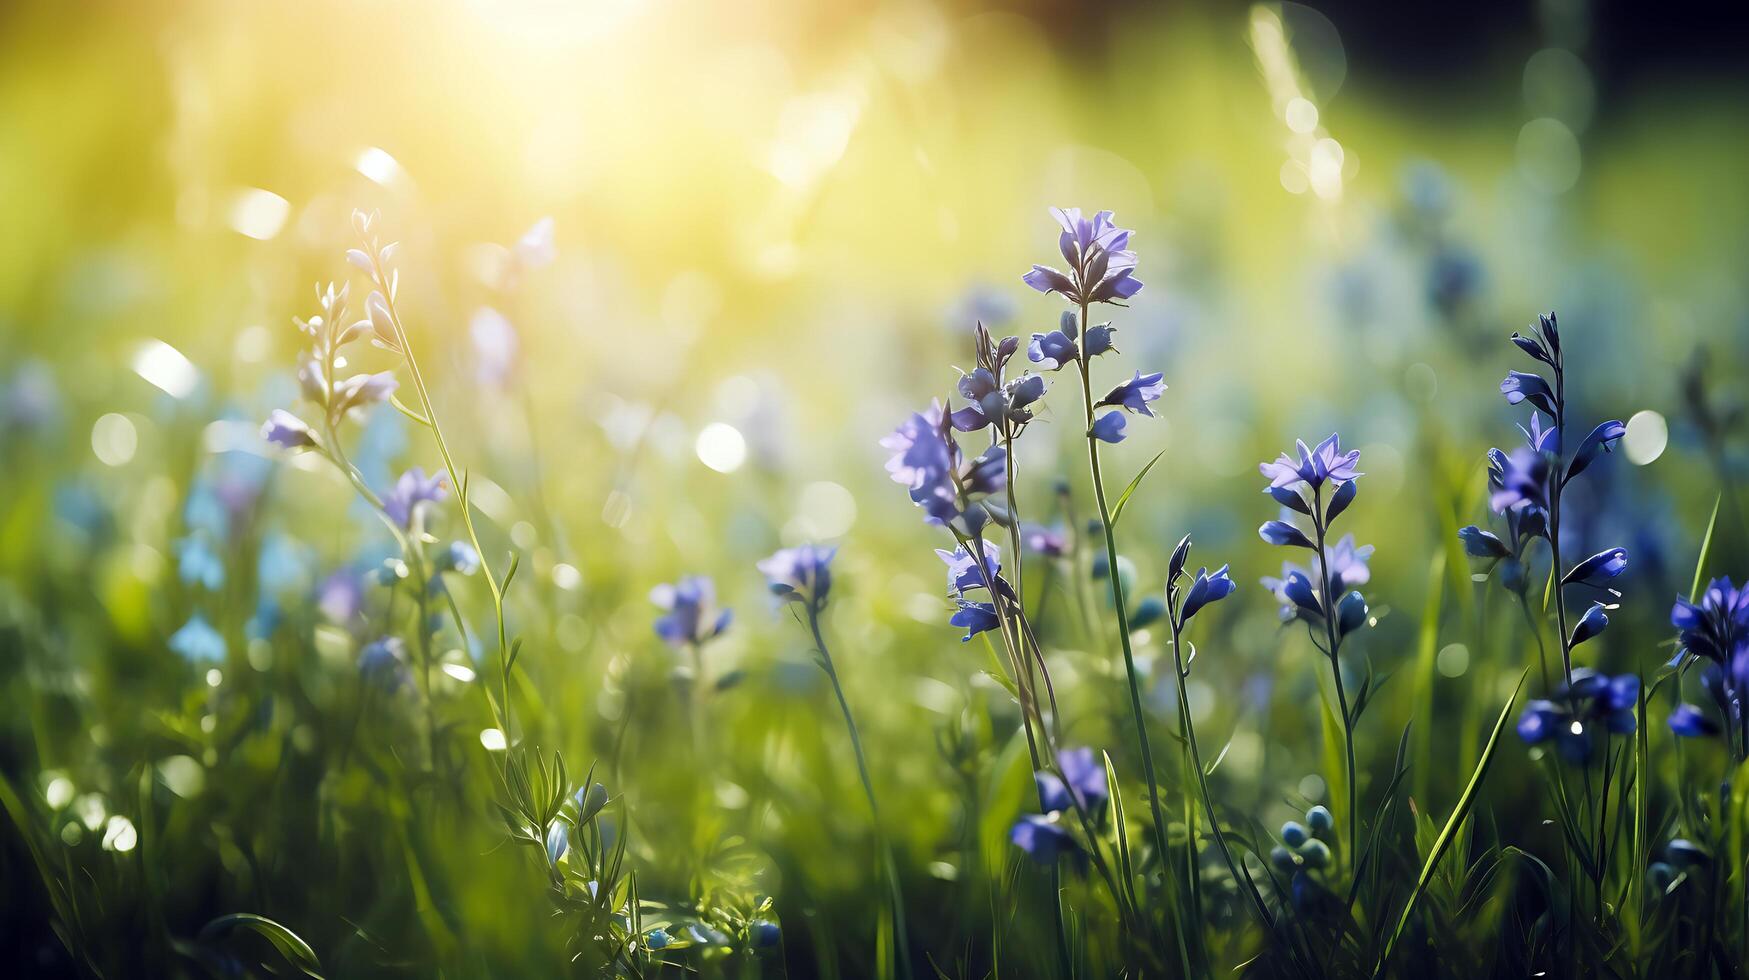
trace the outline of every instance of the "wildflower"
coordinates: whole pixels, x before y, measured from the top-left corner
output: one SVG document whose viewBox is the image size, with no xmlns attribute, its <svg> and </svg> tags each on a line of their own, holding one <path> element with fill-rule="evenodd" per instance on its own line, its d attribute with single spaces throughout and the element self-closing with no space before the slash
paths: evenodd
<svg viewBox="0 0 1749 980">
<path fill-rule="evenodd" d="M 1055 371 L 1079 360 L 1079 348 L 1076 342 L 1078 331 L 1076 314 L 1072 311 L 1065 311 L 1061 314 L 1059 329 L 1051 332 L 1033 334 L 1028 349 L 1028 358 L 1048 371 Z"/>
<path fill-rule="evenodd" d="M 1671 612 L 1671 622 L 1679 631 L 1680 647 L 1671 665 L 1679 666 L 1688 658 L 1698 656 L 1722 665 L 1749 648 L 1749 587 L 1738 589 L 1729 577 L 1710 580 L 1698 604 L 1678 598 Z"/>
<path fill-rule="evenodd" d="M 261 430 L 262 439 L 286 449 L 294 450 L 314 447 L 317 443 L 313 432 L 303 421 L 293 414 L 282 409 L 273 409 Z"/>
<path fill-rule="evenodd" d="M 1060 856 L 1080 854 L 1079 845 L 1054 816 L 1025 814 L 1012 826 L 1009 840 L 1036 861 L 1043 864 L 1053 864 Z"/>
<path fill-rule="evenodd" d="M 1339 434 L 1333 434 L 1313 449 L 1308 449 L 1303 441 L 1296 441 L 1297 461 L 1284 452 L 1276 461 L 1259 464 L 1260 473 L 1271 480 L 1269 489 L 1295 490 L 1303 486 L 1315 491 L 1321 488 L 1325 482 L 1345 483 L 1364 475 L 1355 469 L 1360 455 L 1358 450 L 1341 452 Z"/>
<path fill-rule="evenodd" d="M 1158 372 L 1144 375 L 1138 369 L 1132 380 L 1112 389 L 1096 406 L 1120 406 L 1130 412 L 1152 417 L 1153 413 L 1147 406 L 1161 397 L 1166 387 L 1163 381 L 1163 374 Z"/>
<path fill-rule="evenodd" d="M 958 383 L 958 389 L 969 405 L 950 414 L 953 428 L 963 432 L 977 431 L 993 424 L 1003 429 L 1013 426 L 1023 426 L 1035 417 L 1029 407 L 1046 393 L 1046 381 L 1041 375 L 1026 374 L 1000 385 L 991 370 L 982 367 L 962 376 Z"/>
<path fill-rule="evenodd" d="M 399 385 L 391 371 L 372 374 L 356 374 L 334 385 L 333 411 L 338 415 L 387 400 Z"/>
<path fill-rule="evenodd" d="M 1091 747 L 1059 750 L 1056 759 L 1063 778 L 1052 773 L 1042 771 L 1035 774 L 1035 779 L 1044 810 L 1048 813 L 1066 811 L 1078 805 L 1080 809 L 1095 813 L 1107 803 L 1109 795 L 1103 761 L 1097 758 Z"/>
<path fill-rule="evenodd" d="M 365 646 L 360 652 L 358 658 L 358 668 L 362 677 L 381 686 L 385 691 L 394 692 L 411 682 L 408 657 L 404 644 L 398 637 L 383 637 Z"/>
<path fill-rule="evenodd" d="M 438 572 L 455 572 L 465 576 L 473 575 L 480 567 L 480 557 L 470 543 L 463 541 L 453 541 L 438 557 Z"/>
<path fill-rule="evenodd" d="M 891 454 L 885 467 L 896 483 L 907 485 L 912 501 L 924 509 L 927 523 L 945 524 L 961 516 L 973 503 L 1006 487 L 1006 449 L 993 445 L 982 454 L 967 460 L 950 434 L 952 420 L 936 402 L 925 413 L 915 413 L 880 442 Z"/>
<path fill-rule="evenodd" d="M 1025 530 L 1023 540 L 1026 547 L 1033 552 L 1052 558 L 1060 558 L 1068 553 L 1068 545 L 1065 533 L 1060 527 L 1051 527 L 1033 526 Z"/>
<path fill-rule="evenodd" d="M 316 600 L 318 608 L 329 621 L 341 625 L 349 625 L 361 610 L 364 598 L 363 585 L 356 573 L 350 570 L 340 570 L 329 576 L 318 586 Z"/>
<path fill-rule="evenodd" d="M 1112 411 L 1100 416 L 1094 423 L 1090 431 L 1093 436 L 1101 441 L 1114 444 L 1122 441 L 1126 434 L 1127 420 L 1123 413 L 1118 411 Z"/>
<path fill-rule="evenodd" d="M 1567 646 L 1569 650 L 1603 632 L 1609 622 L 1604 606 L 1600 603 L 1594 603 L 1581 617 L 1572 630 Z"/>
<path fill-rule="evenodd" d="M 1082 217 L 1080 209 L 1052 209 L 1052 213 L 1064 230 L 1059 239 L 1060 251 L 1070 268 L 1067 273 L 1037 264 L 1021 278 L 1031 287 L 1045 293 L 1058 292 L 1077 305 L 1126 300 L 1138 294 L 1144 284 L 1133 276 L 1137 258 L 1128 248 L 1131 231 L 1114 226 L 1111 211 L 1100 211 L 1091 219 Z"/>
<path fill-rule="evenodd" d="M 1289 620 L 1301 615 L 1323 616 L 1323 593 L 1314 583 L 1325 578 L 1321 573 L 1326 559 L 1329 567 L 1328 579 L 1332 593 L 1350 590 L 1369 581 L 1370 570 L 1367 564 L 1374 550 L 1374 546 L 1356 546 L 1351 533 L 1326 550 L 1323 561 L 1314 553 L 1309 569 L 1290 563 L 1284 563 L 1281 577 L 1263 577 L 1262 583 L 1282 605 L 1282 619 Z"/>
<path fill-rule="evenodd" d="M 721 634 L 731 622 L 731 609 L 716 610 L 714 584 L 707 576 L 684 577 L 675 583 L 656 586 L 650 593 L 651 602 L 668 612 L 656 620 L 654 626 L 656 634 L 670 645 L 677 648 L 703 643 Z"/>
<path fill-rule="evenodd" d="M 193 585 L 198 584 L 210 591 L 215 591 L 224 585 L 225 573 L 222 561 L 209 545 L 205 534 L 194 534 L 177 542 L 179 578 L 186 584 Z"/>
<path fill-rule="evenodd" d="M 762 948 L 771 948 L 777 946 L 781 940 L 781 931 L 778 925 L 768 920 L 756 920 L 750 925 L 749 936 L 752 946 L 757 949 Z"/>
<path fill-rule="evenodd" d="M 382 500 L 385 513 L 401 527 L 410 529 L 414 517 L 421 505 L 442 500 L 446 493 L 445 476 L 440 472 L 427 477 L 423 468 L 415 466 L 403 473 Z"/>
<path fill-rule="evenodd" d="M 997 583 L 997 589 L 1005 591 L 1006 584 L 998 577 L 1001 567 L 999 546 L 987 540 L 983 542 L 984 559 L 982 563 L 975 562 L 963 545 L 957 547 L 951 552 L 937 548 L 936 553 L 947 566 L 947 588 L 950 596 L 962 596 L 967 590 L 985 588 L 992 582 Z"/>
<path fill-rule="evenodd" d="M 1704 713 L 1695 705 L 1684 703 L 1679 705 L 1669 716 L 1668 725 L 1673 733 L 1682 737 L 1700 737 L 1716 735 L 1722 730 L 1720 725 Z"/>
<path fill-rule="evenodd" d="M 950 625 L 965 628 L 967 632 L 961 642 L 969 642 L 976 634 L 997 629 L 1001 623 L 993 604 L 984 602 L 975 602 L 962 599 L 955 599 L 957 610 L 949 621 Z"/>
<path fill-rule="evenodd" d="M 1630 735 L 1637 726 L 1635 711 L 1638 703 L 1640 681 L 1636 675 L 1626 674 L 1613 677 L 1585 668 L 1573 668 L 1571 684 L 1562 681 L 1549 700 L 1533 700 L 1527 704 L 1517 725 L 1517 733 L 1526 744 L 1535 745 L 1554 740 L 1561 755 L 1570 762 L 1582 764 L 1590 760 L 1595 748 L 1593 736 L 1598 728 L 1610 735 Z"/>
<path fill-rule="evenodd" d="M 190 619 L 169 638 L 168 647 L 192 663 L 207 663 L 224 661 L 227 651 L 225 638 L 197 611 Z"/>
<path fill-rule="evenodd" d="M 489 307 L 481 307 L 472 316 L 469 326 L 476 382 L 487 387 L 503 387 L 513 378 L 517 364 L 519 342 L 515 328 L 503 314 Z"/>
<path fill-rule="evenodd" d="M 1223 565 L 1210 576 L 1205 567 L 1199 569 L 1185 598 L 1180 615 L 1181 622 L 1188 623 L 1195 614 L 1207 605 L 1231 595 L 1236 590 L 1236 584 L 1229 578 L 1227 565 Z"/>
<path fill-rule="evenodd" d="M 780 550 L 755 566 L 766 576 L 770 591 L 786 602 L 799 602 L 816 611 L 823 608 L 831 586 L 830 564 L 838 549 L 812 545 L 803 545 L 798 547 Z"/>
<path fill-rule="evenodd" d="M 1616 547 L 1598 553 L 1574 565 L 1562 579 L 1562 585 L 1581 584 L 1596 587 L 1602 587 L 1602 583 L 1618 576 L 1624 571 L 1627 565 L 1627 553 L 1625 549 Z"/>
</svg>

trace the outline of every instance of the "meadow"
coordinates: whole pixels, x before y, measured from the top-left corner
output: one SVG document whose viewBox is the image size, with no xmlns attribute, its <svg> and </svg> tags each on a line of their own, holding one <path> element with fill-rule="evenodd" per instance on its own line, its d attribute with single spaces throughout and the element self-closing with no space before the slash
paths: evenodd
<svg viewBox="0 0 1749 980">
<path fill-rule="evenodd" d="M 1377 20 L 1293 4 L 1080 7 L 1053 3 L 446 3 L 98 5 L 78 24 L 47 3 L 0 10 L 0 521 L 0 954 L 12 976 L 1172 977 L 1741 977 L 1749 964 L 1749 522 L 1745 515 L 1745 76 L 1698 55 L 1679 71 L 1624 55 L 1608 12 L 1562 3 L 1476 26 L 1443 69 L 1386 56 Z"/>
</svg>

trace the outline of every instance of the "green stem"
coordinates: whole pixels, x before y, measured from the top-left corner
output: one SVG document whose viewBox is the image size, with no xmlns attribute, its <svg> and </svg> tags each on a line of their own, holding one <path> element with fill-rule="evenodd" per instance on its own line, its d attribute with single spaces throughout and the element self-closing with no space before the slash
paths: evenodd
<svg viewBox="0 0 1749 980">
<path fill-rule="evenodd" d="M 1327 559 L 1326 540 L 1327 529 L 1322 504 L 1321 487 L 1314 486 L 1313 521 L 1317 536 L 1316 542 L 1319 567 L 1321 597 L 1323 602 L 1327 646 L 1342 722 L 1345 745 L 1348 837 L 1347 860 L 1352 869 L 1358 859 L 1358 833 L 1360 818 L 1357 802 L 1357 771 L 1352 726 L 1339 657 L 1340 638 L 1337 633 L 1336 619 L 1340 598 L 1333 594 L 1334 579 Z"/>
<path fill-rule="evenodd" d="M 1166 824 L 1161 807 L 1158 783 L 1147 733 L 1139 679 L 1136 670 L 1114 535 L 1101 472 L 1097 438 L 1093 434 L 1093 403 L 1091 395 L 1089 368 L 1084 345 L 1079 358 L 1091 481 L 1105 539 L 1109 580 L 1116 613 L 1119 636 L 1126 669 L 1132 712 L 1149 793 L 1150 811 L 1154 826 L 1155 845 L 1163 863 L 1168 859 Z M 1081 305 L 1081 324 L 1084 332 L 1088 322 L 1088 304 Z"/>
<path fill-rule="evenodd" d="M 859 774 L 870 809 L 875 834 L 882 856 L 886 876 L 889 882 L 893 907 L 895 953 L 901 976 L 911 976 L 904 899 L 893 853 L 882 826 L 877 800 L 860 735 L 820 628 L 818 613 L 810 600 L 808 614 L 809 626 L 821 658 L 820 662 L 831 683 L 852 743 Z"/>
</svg>

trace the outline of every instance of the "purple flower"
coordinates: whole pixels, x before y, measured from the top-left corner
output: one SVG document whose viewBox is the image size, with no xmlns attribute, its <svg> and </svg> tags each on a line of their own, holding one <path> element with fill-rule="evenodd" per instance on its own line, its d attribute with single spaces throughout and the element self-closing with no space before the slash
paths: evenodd
<svg viewBox="0 0 1749 980">
<path fill-rule="evenodd" d="M 1555 393 L 1546 380 L 1539 375 L 1510 370 L 1507 378 L 1500 383 L 1500 390 L 1510 404 L 1516 405 L 1527 401 L 1534 407 L 1552 418 L 1556 416 L 1554 399 Z"/>
<path fill-rule="evenodd" d="M 1223 565 L 1211 575 L 1205 567 L 1199 569 L 1184 601 L 1180 618 L 1181 623 L 1188 623 L 1197 612 L 1208 604 L 1222 599 L 1232 594 L 1237 586 L 1229 577 L 1229 566 Z"/>
<path fill-rule="evenodd" d="M 977 431 L 992 424 L 1020 426 L 1030 422 L 1035 415 L 1028 407 L 1045 394 L 1046 384 L 1042 376 L 1027 374 L 1001 385 L 997 385 L 995 375 L 987 368 L 978 368 L 958 381 L 958 391 L 969 403 L 967 407 L 953 412 L 951 418 L 953 428 L 965 432 Z"/>
<path fill-rule="evenodd" d="M 930 523 L 947 523 L 959 514 L 957 489 L 953 478 L 958 449 L 945 430 L 943 412 L 939 403 L 933 403 L 926 412 L 913 414 L 892 433 L 881 440 L 880 445 L 892 452 L 885 466 L 893 480 L 908 487 L 912 501 L 924 509 Z"/>
<path fill-rule="evenodd" d="M 1021 278 L 1031 287 L 1045 293 L 1057 292 L 1076 305 L 1127 300 L 1139 292 L 1144 284 L 1133 276 L 1137 257 L 1128 248 L 1131 231 L 1114 226 L 1111 211 L 1100 211 L 1091 219 L 1083 217 L 1079 209 L 1051 209 L 1063 230 L 1059 238 L 1060 251 L 1069 268 L 1067 273 L 1037 264 Z"/>
<path fill-rule="evenodd" d="M 657 635 L 671 646 L 678 648 L 703 643 L 720 635 L 731 622 L 731 609 L 716 610 L 714 585 L 707 576 L 689 576 L 671 584 L 658 585 L 650 593 L 651 602 L 667 612 L 655 621 L 654 628 Z"/>
<path fill-rule="evenodd" d="M 979 633 L 998 629 L 1000 621 L 993 604 L 984 602 L 974 602 L 962 599 L 956 599 L 957 610 L 949 620 L 950 625 L 968 630 L 961 642 L 969 642 L 973 636 Z"/>
<path fill-rule="evenodd" d="M 360 374 L 354 375 L 336 384 L 334 390 L 334 411 L 342 413 L 387 400 L 399 386 L 391 371 L 372 374 Z"/>
<path fill-rule="evenodd" d="M 364 598 L 363 585 L 358 574 L 348 569 L 342 569 L 329 576 L 318 586 L 316 600 L 318 609 L 331 623 L 348 627 L 361 610 Z"/>
<path fill-rule="evenodd" d="M 1548 456 L 1527 446 L 1519 446 L 1509 455 L 1496 449 L 1490 452 L 1490 484 L 1492 488 L 1490 507 L 1497 513 L 1534 508 L 1540 512 L 1548 510 L 1550 470 Z"/>
<path fill-rule="evenodd" d="M 1052 558 L 1060 558 L 1067 554 L 1068 544 L 1064 531 L 1059 527 L 1030 526 L 1023 531 L 1023 542 L 1028 549 L 1036 553 Z"/>
<path fill-rule="evenodd" d="M 1149 416 L 1153 415 L 1147 404 L 1160 398 L 1166 388 L 1163 379 L 1163 374 L 1158 372 L 1146 375 L 1137 370 L 1132 380 L 1114 388 L 1097 404 L 1119 406 L 1131 412 Z"/>
<path fill-rule="evenodd" d="M 310 427 L 296 416 L 282 409 L 273 409 L 261 430 L 262 439 L 286 449 L 295 450 L 309 448 L 316 445 L 316 440 Z"/>
<path fill-rule="evenodd" d="M 1626 426 L 1619 420 L 1611 420 L 1599 424 L 1593 430 L 1581 443 L 1568 466 L 1564 480 L 1569 481 L 1589 466 L 1600 453 L 1613 451 L 1614 446 L 1626 435 Z"/>
<path fill-rule="evenodd" d="M 1010 841 L 1036 861 L 1043 864 L 1053 864 L 1061 856 L 1079 853 L 1079 848 L 1071 835 L 1056 821 L 1048 817 L 1032 814 L 1021 816 L 1010 830 Z"/>
<path fill-rule="evenodd" d="M 1033 334 L 1028 347 L 1028 358 L 1048 371 L 1054 371 L 1078 361 L 1078 348 L 1073 336 L 1073 313 L 1065 315 L 1065 324 L 1070 329 Z"/>
<path fill-rule="evenodd" d="M 1327 481 L 1339 483 L 1351 481 L 1363 474 L 1355 470 L 1359 457 L 1359 450 L 1353 450 L 1346 453 L 1341 452 L 1339 434 L 1333 434 L 1313 449 L 1308 449 L 1303 441 L 1296 441 L 1297 460 L 1283 452 L 1276 461 L 1259 464 L 1261 474 L 1271 480 L 1270 489 L 1295 489 L 1304 486 L 1316 491 Z"/>
<path fill-rule="evenodd" d="M 1035 780 L 1046 814 L 1068 811 L 1078 803 L 1081 809 L 1093 812 L 1106 805 L 1109 799 L 1105 768 L 1090 747 L 1075 748 L 1058 751 L 1057 761 L 1062 778 L 1051 772 L 1042 771 L 1035 773 Z"/>
<path fill-rule="evenodd" d="M 1513 553 L 1497 535 L 1472 524 L 1459 530 L 1458 535 L 1468 555 L 1479 558 L 1505 558 Z"/>
<path fill-rule="evenodd" d="M 410 528 L 414 517 L 421 505 L 442 500 L 446 493 L 444 473 L 435 473 L 428 478 L 422 468 L 415 466 L 403 473 L 389 492 L 383 495 L 382 501 L 384 512 L 402 528 Z"/>
<path fill-rule="evenodd" d="M 950 596 L 962 596 L 968 590 L 988 587 L 988 582 L 998 582 L 1001 589 L 999 574 L 1001 567 L 999 546 L 987 540 L 983 542 L 984 558 L 981 569 L 963 545 L 957 547 L 951 552 L 937 548 L 936 553 L 947 566 L 947 588 Z"/>
<path fill-rule="evenodd" d="M 831 584 L 830 564 L 836 553 L 837 548 L 812 545 L 803 545 L 794 548 L 784 549 L 757 563 L 756 567 L 766 576 L 770 591 L 786 602 L 799 602 L 818 612 L 824 606 Z"/>
<path fill-rule="evenodd" d="M 1284 563 L 1281 578 L 1267 577 L 1262 579 L 1262 585 L 1277 597 L 1283 621 L 1305 616 L 1316 617 L 1324 615 L 1324 590 L 1314 583 L 1322 578 L 1322 562 L 1314 553 L 1309 570 L 1290 563 Z M 1370 570 L 1367 564 L 1374 550 L 1373 546 L 1355 546 L 1352 535 L 1346 535 L 1333 546 L 1325 549 L 1329 567 L 1329 593 L 1335 595 L 1366 583 L 1370 578 Z"/>
<path fill-rule="evenodd" d="M 1099 416 L 1095 421 L 1090 431 L 1093 436 L 1101 441 L 1114 444 L 1122 441 L 1126 436 L 1127 418 L 1121 411 L 1112 411 Z"/>
<path fill-rule="evenodd" d="M 1678 598 L 1671 612 L 1671 622 L 1679 631 L 1680 648 L 1671 665 L 1680 665 L 1687 657 L 1698 656 L 1721 666 L 1733 666 L 1732 661 L 1749 654 L 1749 587 L 1738 589 L 1728 577 L 1710 580 L 1698 604 Z"/>
<path fill-rule="evenodd" d="M 1308 549 L 1315 549 L 1316 545 L 1305 533 L 1291 523 L 1281 520 L 1272 520 L 1263 524 L 1259 529 L 1260 538 L 1273 545 L 1280 546 L 1300 547 Z"/>
</svg>

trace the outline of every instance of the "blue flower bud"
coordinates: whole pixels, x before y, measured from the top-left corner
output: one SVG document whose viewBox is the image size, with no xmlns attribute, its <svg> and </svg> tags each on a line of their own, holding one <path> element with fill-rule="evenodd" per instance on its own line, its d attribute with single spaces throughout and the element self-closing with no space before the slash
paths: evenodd
<svg viewBox="0 0 1749 980">
<path fill-rule="evenodd" d="M 1315 805 L 1306 812 L 1306 822 L 1314 833 L 1319 834 L 1328 832 L 1334 828 L 1334 821 L 1331 812 L 1324 805 Z"/>
<path fill-rule="evenodd" d="M 1312 868 L 1322 868 L 1327 866 L 1331 859 L 1331 853 L 1329 848 L 1323 841 L 1313 839 L 1300 849 L 1300 854 L 1306 865 Z"/>
<path fill-rule="evenodd" d="M 755 948 L 769 948 L 778 945 L 781 939 L 781 931 L 778 925 L 767 920 L 759 920 L 752 923 L 750 930 L 750 938 Z"/>
<path fill-rule="evenodd" d="M 1297 866 L 1297 862 L 1292 852 L 1286 847 L 1277 845 L 1270 851 L 1270 858 L 1273 865 L 1280 871 L 1284 873 L 1292 873 Z"/>
<path fill-rule="evenodd" d="M 1306 844 L 1311 838 L 1307 828 L 1303 825 L 1296 821 L 1289 821 L 1280 826 L 1280 836 L 1287 845 L 1294 848 L 1299 848 Z"/>
</svg>

